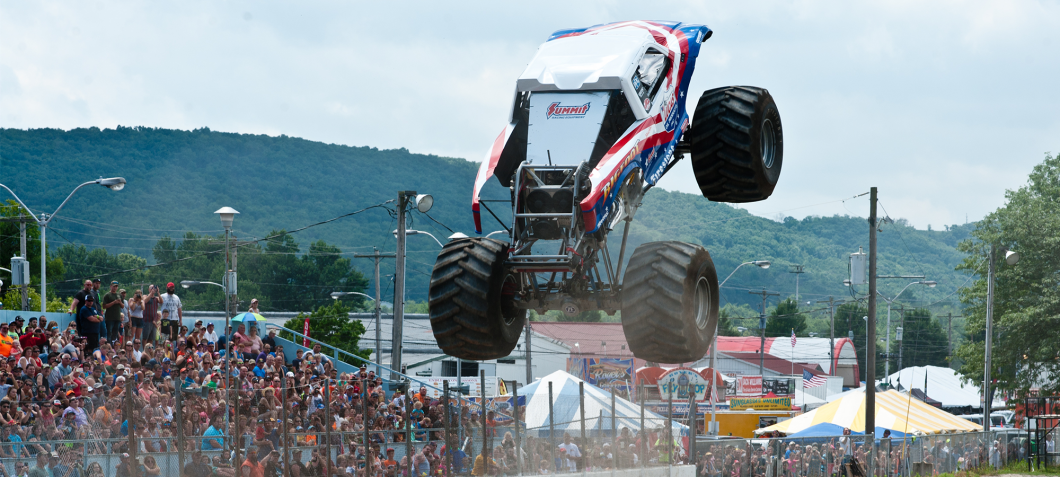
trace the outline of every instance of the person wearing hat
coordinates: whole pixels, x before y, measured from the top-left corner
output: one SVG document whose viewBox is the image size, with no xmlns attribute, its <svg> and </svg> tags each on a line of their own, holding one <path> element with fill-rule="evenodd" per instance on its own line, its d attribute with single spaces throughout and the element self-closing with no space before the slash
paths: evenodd
<svg viewBox="0 0 1060 477">
<path fill-rule="evenodd" d="M 206 324 L 206 330 L 203 336 L 204 340 L 208 343 L 211 343 L 215 345 L 218 343 L 219 337 L 215 330 L 215 326 L 213 322 Z M 216 346 L 213 348 L 216 349 Z"/>
<path fill-rule="evenodd" d="M 86 301 L 78 312 L 78 320 L 81 323 L 82 333 L 86 338 L 85 353 L 90 354 L 99 347 L 101 324 L 104 321 L 94 307 L 95 298 L 90 294 L 85 297 Z"/>
<path fill-rule="evenodd" d="M 183 313 L 181 300 L 175 293 L 176 288 L 173 282 L 168 282 L 166 288 L 166 293 L 161 296 L 161 310 L 168 310 L 168 326 L 164 323 L 161 331 L 168 334 L 171 341 L 177 342 L 178 336 L 178 328 L 182 325 Z"/>
<path fill-rule="evenodd" d="M 111 282 L 109 292 L 102 299 L 102 306 L 105 318 L 104 323 L 108 342 L 115 343 L 120 335 L 120 330 L 122 319 L 122 312 L 124 305 L 119 293 L 119 282 L 115 280 Z"/>
</svg>

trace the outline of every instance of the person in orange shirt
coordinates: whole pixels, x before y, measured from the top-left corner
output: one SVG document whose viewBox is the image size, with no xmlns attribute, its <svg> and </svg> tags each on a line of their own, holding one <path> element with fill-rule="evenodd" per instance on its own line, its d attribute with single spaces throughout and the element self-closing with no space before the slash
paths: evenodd
<svg viewBox="0 0 1060 477">
<path fill-rule="evenodd" d="M 259 453 L 263 450 L 261 446 L 254 451 L 247 453 L 247 459 L 241 464 L 241 477 L 264 477 L 265 471 L 265 466 L 270 463 L 273 459 L 277 459 L 278 453 L 274 450 L 268 453 L 264 459 L 259 460 Z"/>
<path fill-rule="evenodd" d="M 431 401 L 427 393 L 427 389 L 425 386 L 421 386 L 419 392 L 414 395 L 414 398 L 422 403 L 425 409 Z"/>
<path fill-rule="evenodd" d="M 0 356 L 8 359 L 11 355 L 12 349 L 15 342 L 15 339 L 8 334 L 9 324 L 4 323 L 0 325 Z"/>
</svg>

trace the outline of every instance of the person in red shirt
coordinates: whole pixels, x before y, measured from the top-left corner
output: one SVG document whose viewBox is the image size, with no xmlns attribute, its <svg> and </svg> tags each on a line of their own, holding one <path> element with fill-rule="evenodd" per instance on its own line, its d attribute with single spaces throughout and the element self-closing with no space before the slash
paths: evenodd
<svg viewBox="0 0 1060 477">
<path fill-rule="evenodd" d="M 36 328 L 31 331 L 23 335 L 19 338 L 19 342 L 24 350 L 27 350 L 31 347 L 36 347 L 40 350 L 40 347 L 48 345 L 49 341 L 47 337 L 44 336 L 43 332 L 40 328 Z"/>
</svg>

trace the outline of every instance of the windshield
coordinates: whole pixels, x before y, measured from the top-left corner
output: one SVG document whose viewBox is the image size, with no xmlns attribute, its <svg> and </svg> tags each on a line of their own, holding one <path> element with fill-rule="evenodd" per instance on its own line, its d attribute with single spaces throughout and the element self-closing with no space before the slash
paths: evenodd
<svg viewBox="0 0 1060 477">
<path fill-rule="evenodd" d="M 632 78 L 632 83 L 641 101 L 644 101 L 646 105 L 650 105 L 650 97 L 654 92 L 664 74 L 667 59 L 665 55 L 654 50 L 648 50 L 640 61 L 637 69 Z"/>
</svg>

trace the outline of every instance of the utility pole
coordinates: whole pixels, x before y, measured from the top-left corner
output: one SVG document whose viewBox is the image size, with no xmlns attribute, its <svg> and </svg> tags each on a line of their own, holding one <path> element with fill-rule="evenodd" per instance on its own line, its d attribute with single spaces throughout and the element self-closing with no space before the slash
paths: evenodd
<svg viewBox="0 0 1060 477">
<path fill-rule="evenodd" d="M 878 196 L 876 187 L 872 187 L 870 191 L 869 242 L 869 285 L 867 329 L 866 373 L 865 433 L 870 443 L 874 443 L 872 435 L 875 429 L 875 375 L 877 280 L 877 209 Z M 873 459 L 875 452 L 869 453 L 868 464 L 868 475 L 873 475 Z"/>
<path fill-rule="evenodd" d="M 525 331 L 526 336 L 525 341 L 526 351 L 525 349 L 526 373 L 526 385 L 532 384 L 533 380 L 531 348 L 531 338 L 532 332 L 531 323 L 528 316 Z"/>
<path fill-rule="evenodd" d="M 0 218 L 0 222 L 18 222 L 20 231 L 20 252 L 19 256 L 24 259 L 27 259 L 27 233 L 26 224 L 29 222 L 38 223 L 34 218 L 25 216 L 21 214 L 21 208 L 19 217 L 10 217 Z M 19 287 L 21 295 L 21 305 L 20 309 L 23 311 L 28 311 L 28 291 L 30 284 L 26 283 Z"/>
<path fill-rule="evenodd" d="M 799 278 L 801 274 L 805 273 L 803 265 L 791 265 L 789 272 L 796 275 L 796 288 L 795 299 L 798 304 L 799 301 Z"/>
<path fill-rule="evenodd" d="M 380 253 L 377 248 L 373 247 L 374 254 L 354 254 L 354 258 L 374 258 L 375 302 L 375 340 L 376 356 L 377 376 L 382 376 L 382 369 L 381 365 L 382 359 L 381 336 L 381 300 L 380 267 L 380 260 L 383 258 L 392 258 L 397 255 L 393 253 Z"/>
<path fill-rule="evenodd" d="M 830 296 L 828 300 L 820 300 L 816 303 L 826 303 L 829 305 L 830 323 L 830 350 L 829 354 L 830 362 L 829 376 L 835 376 L 835 369 L 837 365 L 837 356 L 835 356 L 834 333 L 834 318 L 835 304 L 844 302 L 842 300 L 836 301 L 834 297 Z"/>
<path fill-rule="evenodd" d="M 397 205 L 397 235 L 394 297 L 393 329 L 391 361 L 391 369 L 396 372 L 401 373 L 402 353 L 404 293 L 405 284 L 406 232 L 405 218 L 407 206 L 410 198 L 416 198 L 416 191 L 399 191 Z"/>
<path fill-rule="evenodd" d="M 760 365 L 759 374 L 764 377 L 764 356 L 765 352 L 764 348 L 766 323 L 766 303 L 769 296 L 779 296 L 779 293 L 772 292 L 768 292 L 763 288 L 761 292 L 749 292 L 749 294 L 758 295 L 762 296 L 762 301 L 760 317 L 760 332 L 761 336 L 760 355 Z"/>
<path fill-rule="evenodd" d="M 899 351 L 897 369 L 899 374 L 902 369 L 902 360 L 904 347 L 903 336 L 900 334 L 896 334 L 896 339 L 898 342 Z M 904 310 L 904 305 L 899 308 L 900 318 L 900 327 L 903 332 L 905 328 L 904 317 L 905 319 Z M 890 358 L 890 354 L 888 354 L 888 361 Z"/>
<path fill-rule="evenodd" d="M 26 222 L 29 218 L 24 218 L 20 212 L 19 218 L 20 220 L 20 257 L 27 258 L 27 237 Z M 28 291 L 29 283 L 25 283 L 20 287 L 21 291 L 21 310 L 28 311 Z"/>
<path fill-rule="evenodd" d="M 984 432 L 989 432 L 991 423 L 990 417 L 992 400 L 991 391 L 992 332 L 993 324 L 993 314 L 995 270 L 996 247 L 992 242 L 989 249 L 988 270 L 987 297 L 986 317 L 985 346 L 984 380 L 982 389 L 983 403 L 983 428 Z"/>
<path fill-rule="evenodd" d="M 948 312 L 946 318 L 947 316 L 947 330 L 948 352 L 948 356 L 952 356 L 952 318 L 963 318 L 963 315 L 953 316 L 952 312 Z"/>
</svg>

